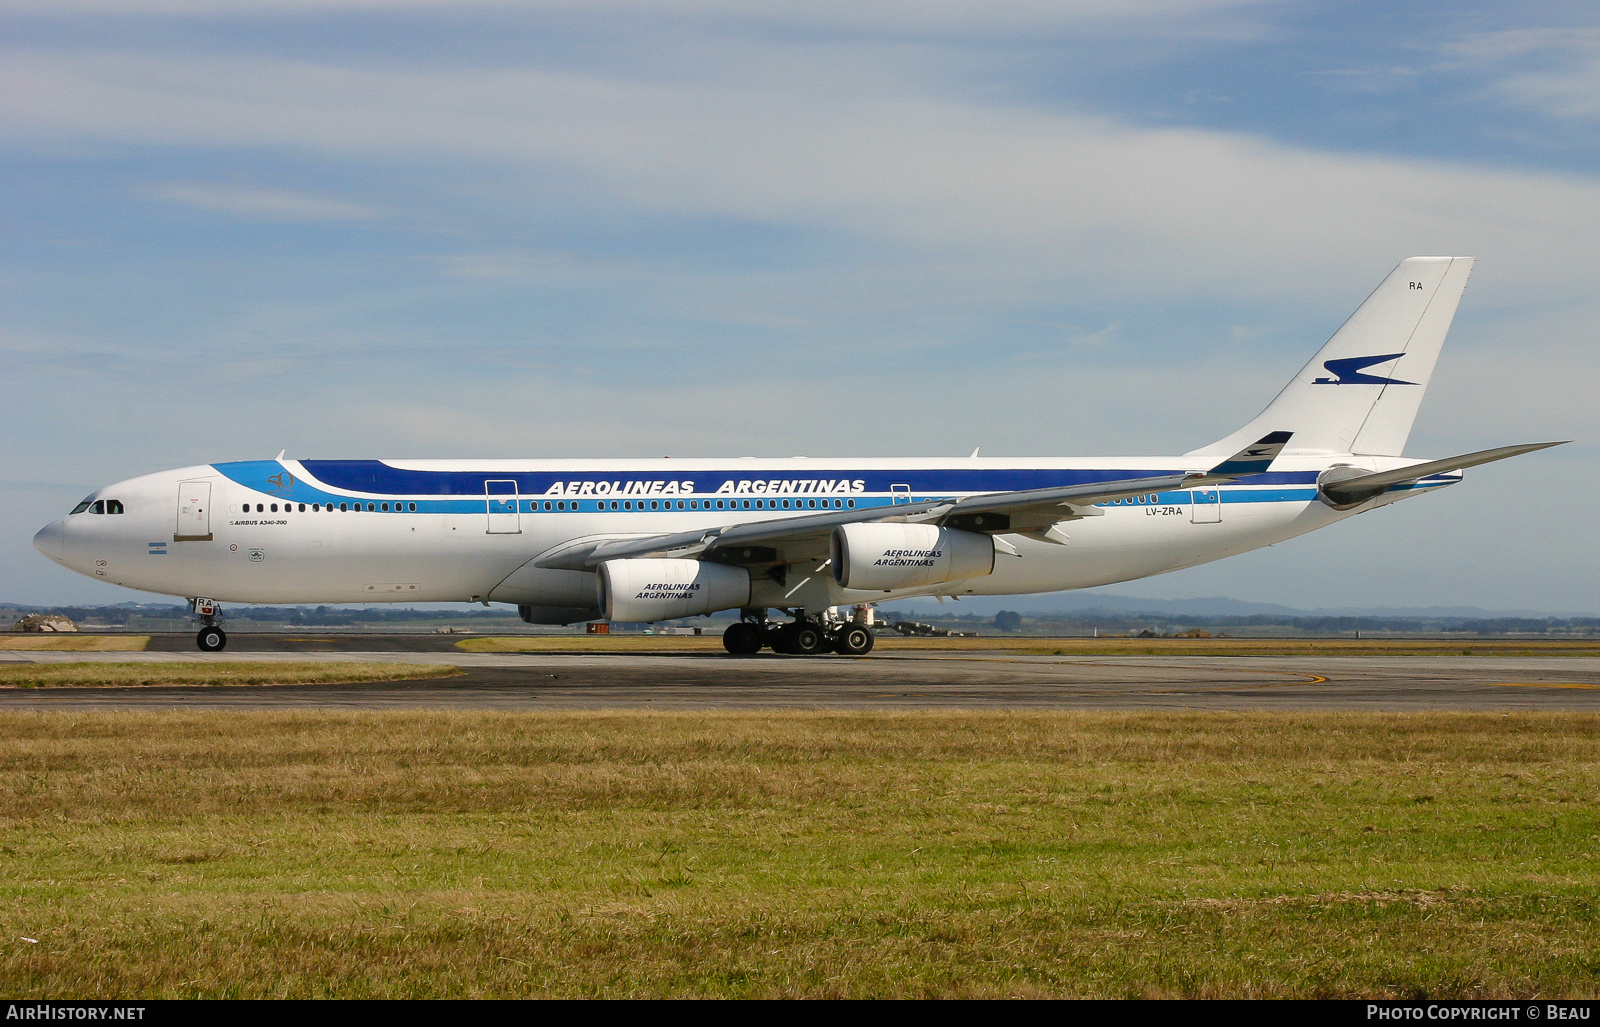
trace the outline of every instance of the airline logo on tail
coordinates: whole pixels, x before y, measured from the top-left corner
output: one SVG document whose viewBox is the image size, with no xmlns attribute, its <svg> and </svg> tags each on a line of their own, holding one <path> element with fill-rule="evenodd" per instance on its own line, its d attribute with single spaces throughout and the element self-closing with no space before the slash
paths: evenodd
<svg viewBox="0 0 1600 1027">
<path fill-rule="evenodd" d="M 1324 366 L 1334 377 L 1317 377 L 1312 384 L 1332 385 L 1355 384 L 1376 384 L 1415 385 L 1416 383 L 1362 373 L 1362 369 L 1372 365 L 1379 364 L 1401 357 L 1403 352 L 1384 355 L 1335 359 L 1324 362 Z"/>
</svg>

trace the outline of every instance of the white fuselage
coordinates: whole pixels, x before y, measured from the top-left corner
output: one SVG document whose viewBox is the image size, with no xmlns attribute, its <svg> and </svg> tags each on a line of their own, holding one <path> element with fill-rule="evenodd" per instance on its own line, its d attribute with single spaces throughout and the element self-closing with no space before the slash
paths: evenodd
<svg viewBox="0 0 1600 1027">
<path fill-rule="evenodd" d="M 594 572 L 536 567 L 552 550 L 586 539 L 653 535 L 903 502 L 1153 475 L 1187 468 L 1183 458 L 972 460 L 909 459 L 680 461 L 256 461 L 197 466 L 133 478 L 100 490 L 85 502 L 102 502 L 41 529 L 34 545 L 53 560 L 90 577 L 154 593 L 246 603 L 304 603 L 490 601 L 569 611 L 597 610 Z M 783 580 L 761 578 L 750 599 L 750 606 L 812 609 L 920 595 L 997 595 L 1077 589 L 1163 573 L 1266 546 L 1449 481 L 1441 477 L 1396 489 L 1353 510 L 1336 511 L 1317 498 L 1316 475 L 1334 463 L 1384 471 L 1416 462 L 1394 457 L 1286 457 L 1265 473 L 1213 488 L 1164 492 L 1099 505 L 1103 514 L 1062 524 L 1066 545 L 1003 535 L 1020 555 L 998 557 L 991 575 L 916 589 L 867 592 L 842 588 L 822 567 L 794 566 Z M 114 500 L 122 513 L 96 513 Z"/>
</svg>

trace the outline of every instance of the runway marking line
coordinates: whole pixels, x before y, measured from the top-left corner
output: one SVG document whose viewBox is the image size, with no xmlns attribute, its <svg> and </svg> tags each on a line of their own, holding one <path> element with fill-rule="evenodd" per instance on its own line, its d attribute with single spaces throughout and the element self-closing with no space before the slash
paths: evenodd
<svg viewBox="0 0 1600 1027">
<path fill-rule="evenodd" d="M 1501 687 L 1522 687 L 1568 689 L 1591 690 L 1600 689 L 1598 685 L 1579 683 L 1544 682 L 1489 682 L 1490 686 Z"/>
<path fill-rule="evenodd" d="M 1009 663 L 1039 665 L 1040 661 L 1009 658 L 942 656 L 928 657 L 906 656 L 881 656 L 880 660 L 896 660 L 910 662 L 948 662 Z M 1315 673 L 1272 669 L 1228 668 L 1242 674 L 1273 674 L 1296 675 L 1306 680 L 1267 683 L 1259 686 L 1239 685 L 1234 687 L 1285 687 L 1293 685 L 1326 683 L 1329 678 Z M 1176 668 L 1165 665 L 1089 662 L 1081 660 L 1050 660 L 1044 665 L 1053 666 L 1113 667 L 1154 670 L 1171 670 Z M 1585 688 L 1594 686 L 1575 686 Z"/>
</svg>

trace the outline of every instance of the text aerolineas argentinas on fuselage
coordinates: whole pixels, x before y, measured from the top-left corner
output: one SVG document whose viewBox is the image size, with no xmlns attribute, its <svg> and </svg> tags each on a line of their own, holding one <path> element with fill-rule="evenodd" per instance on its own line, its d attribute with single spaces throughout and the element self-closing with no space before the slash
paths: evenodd
<svg viewBox="0 0 1600 1027">
<path fill-rule="evenodd" d="M 830 494 L 860 494 L 866 491 L 865 479 L 741 479 L 727 480 L 709 494 L 813 495 Z M 553 483 L 545 492 L 546 496 L 659 495 L 683 495 L 699 493 L 693 480 L 661 481 L 585 480 Z"/>
</svg>

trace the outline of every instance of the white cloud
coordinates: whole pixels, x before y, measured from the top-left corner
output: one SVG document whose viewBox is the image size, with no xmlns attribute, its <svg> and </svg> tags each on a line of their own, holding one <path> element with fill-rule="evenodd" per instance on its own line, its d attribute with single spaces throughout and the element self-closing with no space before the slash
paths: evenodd
<svg viewBox="0 0 1600 1027">
<path fill-rule="evenodd" d="M 1565 28 L 1523 28 L 1474 34 L 1444 44 L 1439 48 L 1446 58 L 1446 68 L 1480 71 L 1495 77 L 1486 94 L 1516 108 L 1535 111 L 1552 117 L 1591 120 L 1600 118 L 1600 28 L 1585 27 Z"/>
<path fill-rule="evenodd" d="M 511 179 L 534 173 L 604 204 L 646 212 L 790 225 L 918 253 L 918 263 L 966 264 L 977 282 L 1073 282 L 1117 295 L 1265 297 L 1346 276 L 1373 280 L 1395 259 L 1418 252 L 1477 252 L 1528 288 L 1559 295 L 1587 291 L 1600 244 L 1583 226 L 1600 221 L 1600 183 L 1580 176 L 1492 170 L 1441 162 L 1323 153 L 1230 133 L 1132 128 L 1103 118 L 991 105 L 933 95 L 866 95 L 841 103 L 851 84 L 823 74 L 780 87 L 700 86 L 531 70 L 403 72 L 268 60 L 149 60 L 113 54 L 12 52 L 0 74 L 0 128 L 15 146 L 289 147 L 355 161 L 413 160 L 496 167 Z M 289 194 L 190 194 L 189 201 L 292 212 Z M 309 199 L 303 214 L 355 216 L 371 208 Z"/>
<path fill-rule="evenodd" d="M 175 182 L 154 184 L 142 190 L 146 195 L 194 206 L 207 211 L 232 214 L 255 220 L 296 222 L 377 218 L 384 214 L 380 208 L 294 191 L 226 185 Z"/>
<path fill-rule="evenodd" d="M 290 18 L 370 12 L 461 15 L 475 12 L 518 16 L 565 15 L 617 19 L 775 26 L 841 32 L 885 32 L 922 36 L 959 33 L 969 38 L 1007 34 L 1138 25 L 1141 32 L 1237 36 L 1255 31 L 1241 16 L 1257 9 L 1281 6 L 1280 0 L 871 0 L 516 0 L 0 0 L 0 12 L 58 19 L 87 15 L 193 18 L 211 20 Z"/>
</svg>

